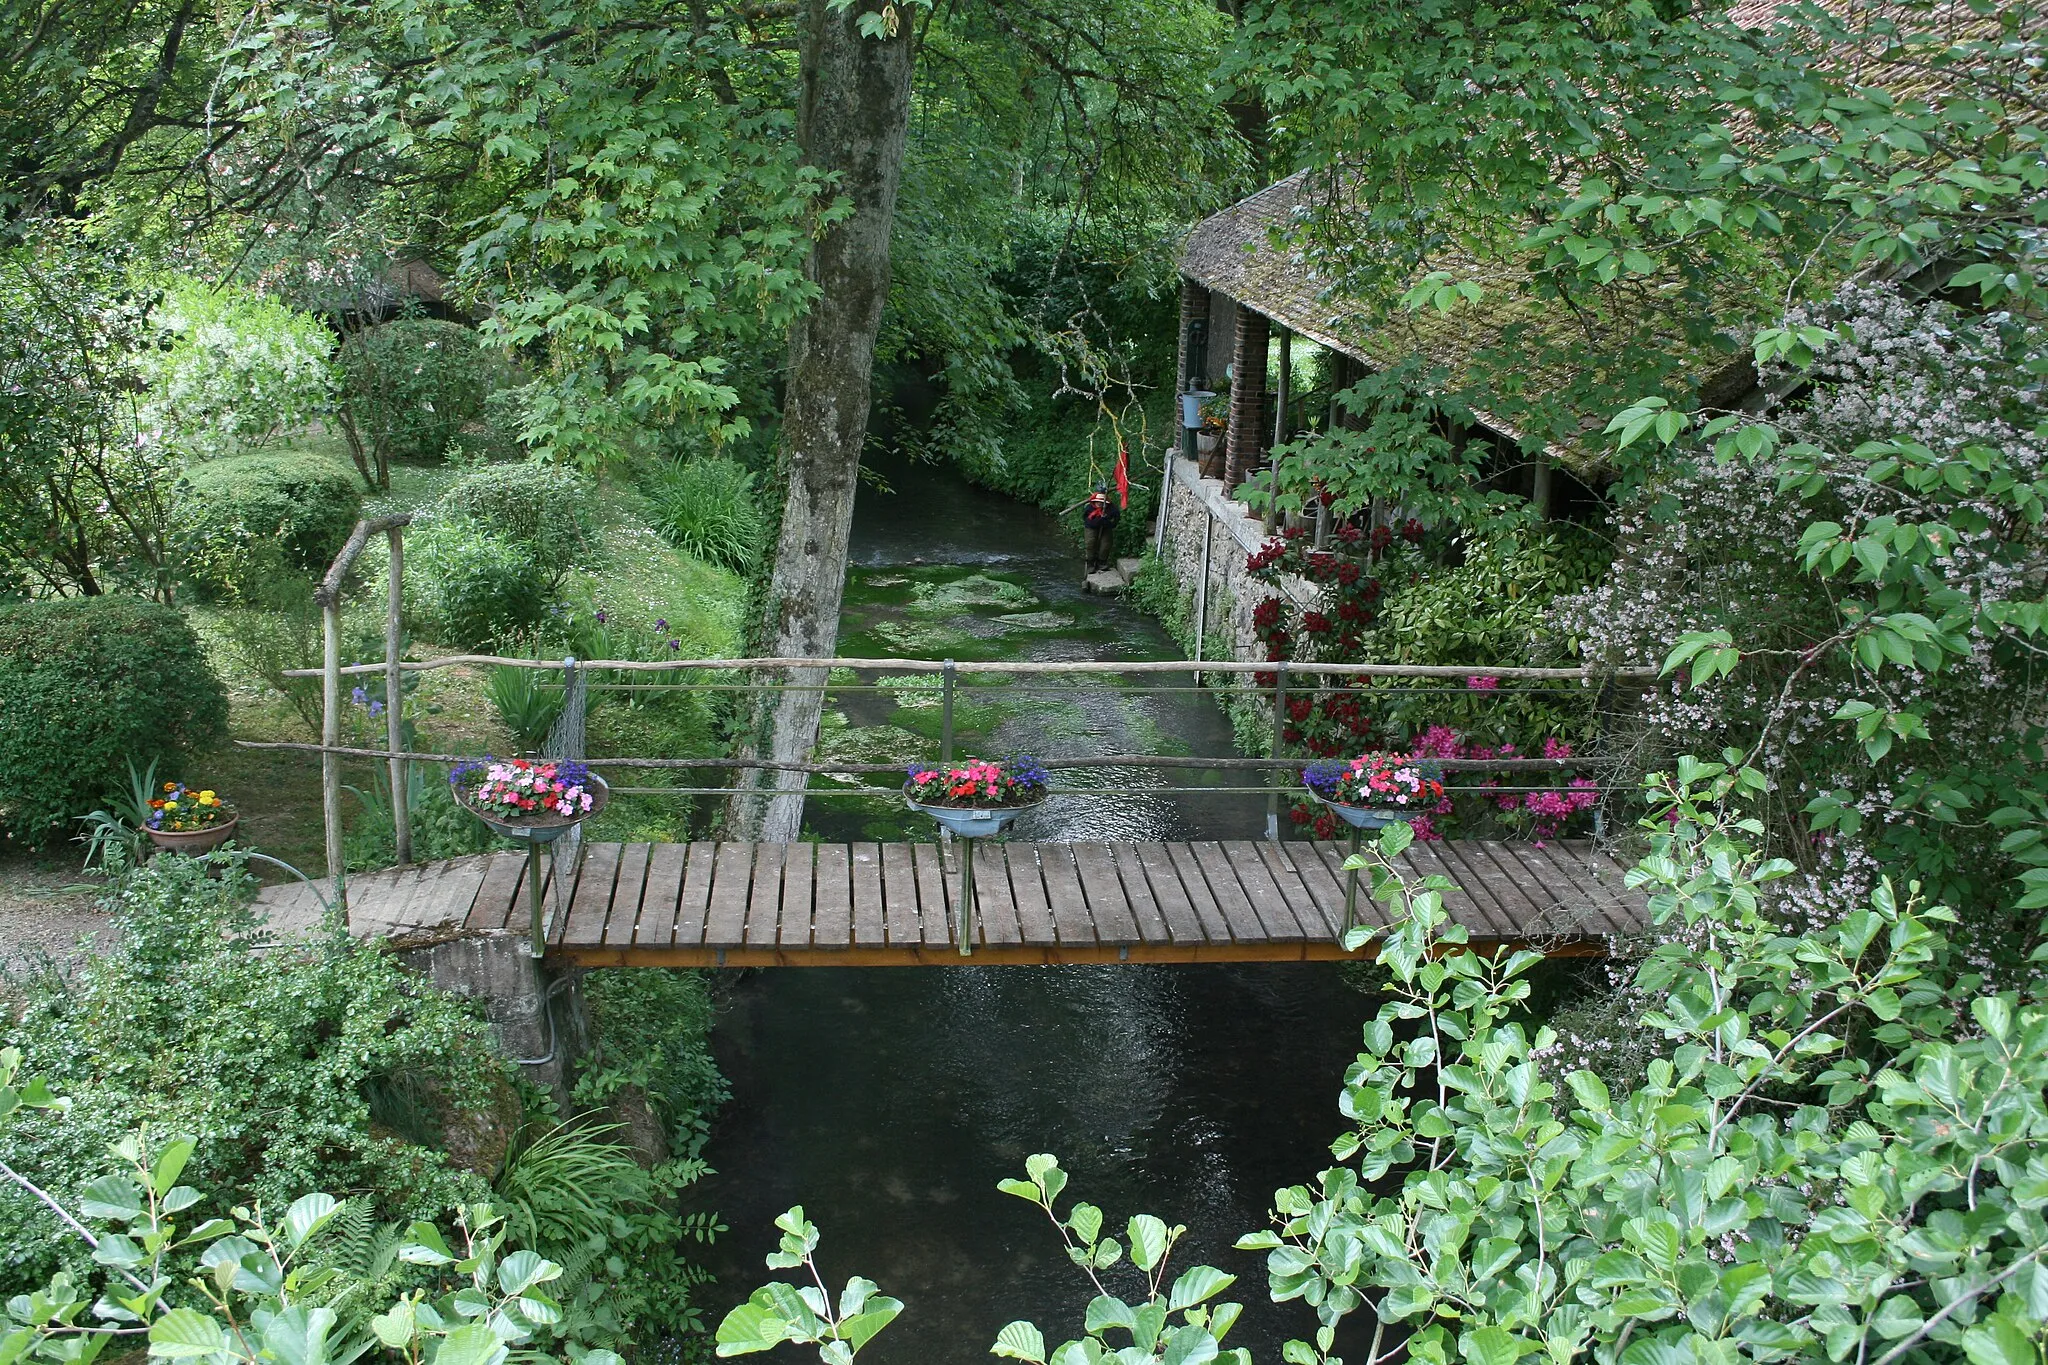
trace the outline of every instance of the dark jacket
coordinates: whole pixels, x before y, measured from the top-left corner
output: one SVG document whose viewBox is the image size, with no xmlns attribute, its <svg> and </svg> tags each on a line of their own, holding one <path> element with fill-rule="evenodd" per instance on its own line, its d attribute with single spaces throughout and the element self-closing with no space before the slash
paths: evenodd
<svg viewBox="0 0 2048 1365">
<path fill-rule="evenodd" d="M 1084 506 L 1082 514 L 1084 525 L 1091 529 L 1104 529 L 1115 526 L 1120 518 L 1121 512 L 1106 495 L 1091 497 Z"/>
</svg>

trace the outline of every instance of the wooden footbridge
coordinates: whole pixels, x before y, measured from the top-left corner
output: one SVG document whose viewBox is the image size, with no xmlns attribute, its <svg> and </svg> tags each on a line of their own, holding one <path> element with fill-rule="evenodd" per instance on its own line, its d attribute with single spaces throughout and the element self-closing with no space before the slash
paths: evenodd
<svg viewBox="0 0 2048 1365">
<path fill-rule="evenodd" d="M 593 966 L 703 967 L 1294 961 L 1345 959 L 1339 939 L 1345 912 L 1344 846 L 1311 842 L 1194 841 L 1190 842 L 985 844 L 976 852 L 968 957 L 957 951 L 961 843 L 791 843 L 591 844 L 566 885 L 543 884 L 547 960 Z M 1441 874 L 1457 885 L 1445 908 L 1478 945 L 1527 946 L 1556 955 L 1602 955 L 1611 939 L 1646 927 L 1641 899 L 1624 888 L 1622 867 L 1583 840 L 1532 844 L 1485 841 L 1414 843 L 1396 862 L 1405 876 Z M 524 933 L 531 917 L 525 854 L 502 852 L 358 876 L 348 883 L 351 928 L 405 943 L 487 932 Z M 266 890 L 264 908 L 292 914 L 314 908 L 314 888 L 302 884 Z M 1360 923 L 1383 924 L 1378 905 L 1359 898 Z"/>
<path fill-rule="evenodd" d="M 308 918 L 331 903 L 345 906 L 352 931 L 405 943 L 482 933 L 527 935 L 540 955 L 569 964 L 654 966 L 871 965 L 1305 960 L 1342 958 L 1347 912 L 1345 849 L 1333 844 L 1281 841 L 1282 805 L 1300 795 L 1300 758 L 1286 757 L 1289 711 L 1337 692 L 1428 691 L 1507 697 L 1519 688 L 1598 694 L 1655 676 L 1650 670 L 1191 660 L 955 660 L 832 658 L 552 660 L 466 655 L 416 661 L 402 658 L 402 541 L 407 515 L 360 522 L 314 594 L 323 614 L 324 666 L 287 675 L 321 678 L 324 716 L 320 744 L 238 742 L 319 754 L 330 892 L 309 881 L 264 890 L 259 905 L 277 919 Z M 584 697 L 593 688 L 760 690 L 884 691 L 883 677 L 921 674 L 936 684 L 941 733 L 936 753 L 900 755 L 902 761 L 953 761 L 955 694 L 1003 683 L 1071 681 L 1075 674 L 1118 675 L 1124 694 L 1232 689 L 1271 715 L 1273 756 L 1041 755 L 1045 768 L 1129 774 L 1149 767 L 1244 775 L 1259 786 L 1137 787 L 1149 796 L 1191 792 L 1265 797 L 1265 841 L 987 843 L 963 863 L 968 843 L 616 843 L 563 839 L 560 860 L 511 851 L 412 865 L 408 790 L 412 765 L 462 762 L 476 755 L 409 752 L 398 706 L 385 706 L 385 749 L 341 745 L 342 680 L 356 676 L 400 698 L 406 672 L 485 667 L 551 670 L 564 705 L 546 752 L 582 758 Z M 1614 937 L 1645 928 L 1644 903 L 1624 887 L 1622 868 L 1588 841 L 1521 842 L 1414 842 L 1397 861 L 1404 876 L 1447 876 L 1446 912 L 1478 944 L 1529 946 L 1557 954 L 1598 955 Z M 861 779 L 903 780 L 898 764 L 731 758 L 590 756 L 589 766 L 708 777 L 751 768 L 793 785 L 754 794 L 766 799 L 895 796 Z M 371 761 L 386 770 L 397 868 L 345 878 L 342 763 Z M 340 604 L 355 557 L 379 533 L 391 541 L 384 661 L 342 666 Z M 1446 771 L 1490 770 L 1486 785 L 1447 788 L 1496 800 L 1506 793 L 1551 790 L 1594 762 L 1543 758 L 1444 761 Z M 732 794 L 727 786 L 614 787 L 614 794 L 680 798 Z M 1101 784 L 1051 788 L 1050 798 L 1117 795 Z M 1357 896 L 1358 923 L 1375 924 L 1376 905 Z M 1506 774 L 1529 774 L 1548 786 L 1512 787 Z"/>
</svg>

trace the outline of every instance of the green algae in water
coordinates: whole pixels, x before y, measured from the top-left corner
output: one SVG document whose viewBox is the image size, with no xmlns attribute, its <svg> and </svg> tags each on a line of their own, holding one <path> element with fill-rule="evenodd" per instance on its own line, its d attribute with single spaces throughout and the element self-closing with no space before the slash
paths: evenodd
<svg viewBox="0 0 2048 1365">
<path fill-rule="evenodd" d="M 1041 633 L 1062 631 L 1076 624 L 1074 618 L 1063 613 L 1051 610 L 1031 612 L 1007 613 L 995 619 L 1009 631 Z"/>
<path fill-rule="evenodd" d="M 1026 611 L 1042 605 L 1041 598 L 1022 584 L 981 572 L 973 572 L 949 582 L 920 582 L 913 585 L 909 609 L 921 615 L 948 616 L 976 610 L 996 610 L 1013 613 Z"/>
</svg>

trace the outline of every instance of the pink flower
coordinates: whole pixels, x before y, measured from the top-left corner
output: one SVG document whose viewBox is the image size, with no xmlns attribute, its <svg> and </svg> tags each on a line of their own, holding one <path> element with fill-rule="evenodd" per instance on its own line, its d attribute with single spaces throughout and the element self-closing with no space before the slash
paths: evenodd
<svg viewBox="0 0 2048 1365">
<path fill-rule="evenodd" d="M 1467 676 L 1466 682 L 1469 689 L 1490 691 L 1498 689 L 1499 681 L 1497 677 L 1481 675 Z"/>
</svg>

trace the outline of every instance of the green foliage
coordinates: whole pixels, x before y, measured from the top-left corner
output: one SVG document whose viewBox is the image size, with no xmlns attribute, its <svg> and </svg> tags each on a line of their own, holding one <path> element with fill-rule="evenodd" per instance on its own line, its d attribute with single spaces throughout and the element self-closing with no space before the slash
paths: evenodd
<svg viewBox="0 0 2048 1365">
<path fill-rule="evenodd" d="M 517 739 L 523 751 L 536 752 L 540 750 L 564 708 L 566 694 L 559 677 L 540 669 L 501 665 L 492 668 L 485 679 L 485 693 L 500 721 Z"/>
<path fill-rule="evenodd" d="M 104 794 L 117 789 L 128 764 L 178 753 L 210 741 L 225 727 L 227 695 L 207 664 L 196 636 L 179 612 L 127 596 L 0 604 L 0 824 L 10 836 L 38 842 L 57 836 Z"/>
<path fill-rule="evenodd" d="M 309 731 L 318 734 L 322 720 L 322 684 L 320 678 L 286 677 L 288 670 L 319 666 L 321 659 L 321 614 L 311 595 L 313 585 L 294 579 L 265 594 L 270 599 L 264 607 L 236 607 L 220 612 L 215 625 L 233 662 L 283 696 Z"/>
<path fill-rule="evenodd" d="M 551 592 L 571 568 L 589 562 L 597 547 L 596 489 L 591 480 L 571 468 L 529 460 L 514 463 L 478 466 L 454 482 L 436 502 L 437 515 L 464 518 L 499 533 L 516 543 L 549 571 Z"/>
<path fill-rule="evenodd" d="M 110 797 L 106 808 L 97 808 L 80 818 L 83 828 L 77 838 L 88 845 L 82 863 L 89 870 L 97 858 L 105 871 L 116 872 L 142 863 L 150 845 L 145 832 L 152 812 L 151 804 L 163 789 L 157 780 L 158 762 L 154 759 L 141 771 L 129 762 L 127 789 Z"/>
<path fill-rule="evenodd" d="M 509 1155 L 493 1186 L 515 1241 L 559 1260 L 566 1268 L 560 1287 L 565 1312 L 553 1334 L 571 1342 L 620 1342 L 680 1337 L 703 1329 L 701 1310 L 690 1303 L 689 1289 L 710 1277 L 684 1256 L 689 1243 L 709 1241 L 719 1229 L 707 1215 L 679 1216 L 675 1210 L 681 1193 L 705 1172 L 703 1162 L 689 1159 L 644 1168 L 634 1150 L 615 1139 L 616 1126 L 574 1121 L 545 1127 L 531 1123 Z"/>
<path fill-rule="evenodd" d="M 1397 1330 L 1415 1361 L 1618 1360 L 2018 1361 L 2048 1329 L 2048 1308 L 2034 1291 L 2048 1242 L 2047 1198 L 2036 1179 L 2048 1130 L 2048 1011 L 1945 972 L 1939 923 L 1952 917 L 1882 885 L 1869 904 L 1827 927 L 1790 934 L 1762 912 L 1764 888 L 1794 870 L 1755 851 L 1763 825 L 1740 811 L 1768 787 L 1760 772 L 1685 758 L 1674 775 L 1652 777 L 1651 852 L 1629 876 L 1668 935 L 1636 972 L 1660 1055 L 1634 1090 L 1618 1095 L 1589 1070 L 1558 1077 L 1546 1060 L 1558 1037 L 1520 1019 L 1537 953 L 1478 956 L 1443 915 L 1441 877 L 1405 885 L 1391 865 L 1410 837 L 1397 826 L 1361 859 L 1392 925 L 1352 932 L 1353 944 L 1375 939 L 1391 985 L 1346 1081 L 1342 1108 L 1353 1124 L 1332 1147 L 1339 1164 L 1278 1195 L 1273 1228 L 1238 1244 L 1266 1252 L 1274 1297 L 1308 1302 L 1322 1324 L 1314 1342 L 1289 1344 L 1288 1361 L 1327 1362 L 1338 1322 L 1370 1307 L 1378 1341 Z"/>
<path fill-rule="evenodd" d="M 259 452 L 225 457 L 189 467 L 178 483 L 172 506 L 172 526 L 181 580 L 206 599 L 276 605 L 286 593 L 307 594 L 346 541 L 361 512 L 362 496 L 346 466 L 318 455 L 301 452 Z"/>
<path fill-rule="evenodd" d="M 759 564 L 769 535 L 753 473 L 734 460 L 717 457 L 679 458 L 656 476 L 649 493 L 653 522 L 677 547 L 701 559 L 747 574 Z"/>
<path fill-rule="evenodd" d="M 721 1358 L 770 1350 L 786 1342 L 817 1347 L 823 1365 L 850 1365 L 859 1351 L 902 1312 L 902 1301 L 880 1294 L 878 1285 L 860 1276 L 851 1277 L 835 1303 L 828 1298 L 814 1257 L 821 1236 L 799 1205 L 776 1218 L 775 1225 L 782 1233 L 778 1250 L 767 1257 L 769 1269 L 806 1269 L 814 1282 L 800 1287 L 777 1281 L 756 1290 L 747 1302 L 728 1312 L 717 1330 L 716 1353 Z"/>
<path fill-rule="evenodd" d="M 1238 1278 L 1206 1265 L 1193 1266 L 1169 1280 L 1168 1262 L 1186 1227 L 1170 1226 L 1152 1214 L 1138 1214 L 1128 1220 L 1126 1243 L 1101 1235 L 1105 1217 L 1098 1207 L 1078 1200 L 1063 1219 L 1054 1206 L 1068 1179 L 1053 1156 L 1038 1153 L 1026 1159 L 1026 1178 L 999 1181 L 998 1189 L 1033 1203 L 1047 1215 L 1071 1260 L 1098 1291 L 1087 1307 L 1084 1337 L 1067 1341 L 1047 1354 L 1043 1333 L 1030 1322 L 1014 1322 L 1003 1328 L 990 1352 L 998 1357 L 1023 1360 L 1033 1365 L 1089 1365 L 1108 1358 L 1144 1365 L 1153 1362 L 1221 1361 L 1226 1365 L 1251 1365 L 1249 1350 L 1221 1347 L 1221 1343 L 1242 1312 L 1240 1303 L 1209 1303 Z M 1110 1292 L 1108 1282 L 1120 1260 L 1137 1272 L 1142 1302 L 1132 1303 Z M 1131 1341 L 1120 1347 L 1111 1344 L 1110 1332 L 1128 1333 Z"/>
<path fill-rule="evenodd" d="M 149 388 L 142 420 L 161 428 L 163 439 L 181 451 L 202 458 L 233 453 L 305 427 L 326 414 L 334 392 L 333 337 L 318 319 L 236 284 L 215 285 L 179 275 L 169 280 L 150 320 L 165 333 L 167 342 L 149 354 L 144 366 Z"/>
<path fill-rule="evenodd" d="M 551 600 L 551 569 L 541 563 L 528 547 L 508 535 L 460 517 L 438 515 L 414 521 L 405 541 L 404 590 L 407 616 L 419 633 L 434 642 L 484 650 L 510 640 L 540 623 Z"/>
<path fill-rule="evenodd" d="M 624 1090 L 638 1091 L 668 1130 L 672 1149 L 694 1154 L 712 1112 L 729 1096 L 729 1089 L 712 1056 L 710 1046 L 714 1007 L 706 974 L 697 971 L 637 969 L 595 970 L 583 977 L 586 1003 L 591 1015 L 592 1047 L 577 1078 L 573 1097 L 580 1104 L 595 1106 L 612 1103 Z"/>
<path fill-rule="evenodd" d="M 161 339 L 150 319 L 155 297 L 131 281 L 125 251 L 67 228 L 41 227 L 0 241 L 0 581 L 33 585 L 44 593 L 88 595 L 123 589 L 167 600 L 172 583 L 167 519 L 177 454 L 154 430 L 137 422 L 138 397 L 146 388 L 144 361 Z"/>
<path fill-rule="evenodd" d="M 474 330 L 452 322 L 404 318 L 348 334 L 338 352 L 340 387 L 337 415 L 359 470 L 371 486 L 389 486 L 388 467 L 393 459 L 420 460 L 440 458 L 468 425 L 479 420 L 498 368 L 480 348 Z"/>
<path fill-rule="evenodd" d="M 288 951 L 263 952 L 246 904 L 254 883 L 241 869 L 163 854 L 118 879 L 109 895 L 119 939 L 84 960 L 68 982 L 53 975 L 24 982 L 24 1007 L 11 1036 L 35 1069 L 74 1078 L 71 1114 L 63 1121 L 23 1120 L 8 1135 L 10 1161 L 61 1190 L 89 1181 L 110 1145 L 141 1124 L 196 1135 L 191 1170 L 238 1201 L 281 1207 L 303 1190 L 325 1187 L 358 1191 L 382 1217 L 435 1216 L 481 1191 L 474 1178 L 452 1169 L 443 1154 L 381 1131 L 372 1122 L 369 1094 L 377 1083 L 402 1076 L 437 1098 L 444 1114 L 489 1091 L 500 1075 L 483 1026 L 456 1000 L 422 988 L 376 945 L 353 942 L 337 927 Z M 0 1197 L 0 1271 L 10 1284 L 38 1278 L 79 1258 L 44 1208 L 11 1190 Z"/>
<path fill-rule="evenodd" d="M 1169 1279 L 1171 1253 L 1186 1230 L 1146 1213 L 1132 1216 L 1126 1225 L 1127 1243 L 1105 1235 L 1102 1209 L 1077 1200 L 1064 1218 L 1055 1209 L 1068 1177 L 1051 1154 L 1028 1156 L 1025 1179 L 1003 1179 L 997 1188 L 1040 1207 L 1051 1222 L 1067 1256 L 1096 1292 L 1086 1309 L 1084 1334 L 1049 1350 L 1041 1329 L 1026 1320 L 1006 1324 L 990 1349 L 993 1356 L 1041 1365 L 1094 1365 L 1111 1360 L 1134 1365 L 1251 1364 L 1250 1351 L 1220 1345 L 1242 1312 L 1240 1303 L 1210 1303 L 1237 1279 L 1210 1266 L 1194 1266 Z M 783 1234 L 778 1250 L 766 1259 L 770 1269 L 806 1269 L 814 1284 L 768 1283 L 726 1316 L 717 1332 L 717 1355 L 726 1357 L 768 1350 L 786 1342 L 817 1347 L 824 1365 L 850 1365 L 860 1350 L 903 1311 L 902 1302 L 880 1294 L 873 1282 L 854 1276 L 835 1304 L 827 1297 L 814 1258 L 821 1235 L 798 1206 L 775 1220 Z M 1137 1292 L 1129 1300 L 1111 1291 L 1119 1280 L 1129 1281 Z M 1112 1333 L 1129 1340 L 1113 1346 Z"/>
<path fill-rule="evenodd" d="M 79 1273 L 58 1272 L 41 1291 L 9 1297 L 1 1317 L 11 1358 L 54 1365 L 89 1365 L 108 1349 L 144 1338 L 149 1359 L 228 1365 L 380 1359 L 448 1365 L 500 1365 L 563 1316 L 544 1287 L 561 1279 L 564 1268 L 526 1249 L 506 1251 L 506 1230 L 487 1205 L 465 1207 L 457 1213 L 458 1251 L 432 1222 L 416 1221 L 402 1237 L 371 1240 L 359 1203 L 312 1192 L 289 1200 L 281 1215 L 267 1216 L 261 1204 L 190 1214 L 220 1197 L 181 1182 L 199 1147 L 190 1135 L 162 1139 L 146 1125 L 120 1137 L 99 1159 L 114 1169 L 82 1188 L 73 1213 L 55 1193 L 45 1172 L 0 1165 L 13 1186 L 57 1216 L 67 1241 L 92 1258 Z M 55 1095 L 41 1076 L 18 1082 L 22 1053 L 0 1049 L 0 1118 L 41 1115 L 62 1122 L 79 1097 Z M 399 1291 L 391 1268 L 398 1262 L 417 1268 L 422 1287 Z M 617 1354 L 602 1349 L 577 1353 L 586 1365 L 620 1365 Z"/>
<path fill-rule="evenodd" d="M 414 861 L 428 862 L 488 851 L 503 846 L 489 829 L 456 802 L 450 785 L 438 766 L 414 761 L 406 769 L 407 797 Z M 387 778 L 380 765 L 378 778 L 367 785 L 345 787 L 360 802 L 360 815 L 350 823 L 345 836 L 345 859 L 349 871 L 380 869 L 396 864 L 396 828 Z M 385 740 L 381 733 L 363 738 L 380 747 Z"/>
</svg>

